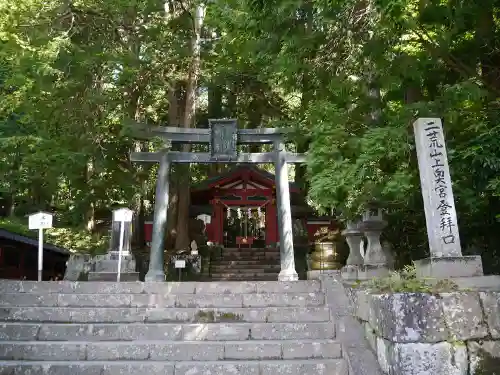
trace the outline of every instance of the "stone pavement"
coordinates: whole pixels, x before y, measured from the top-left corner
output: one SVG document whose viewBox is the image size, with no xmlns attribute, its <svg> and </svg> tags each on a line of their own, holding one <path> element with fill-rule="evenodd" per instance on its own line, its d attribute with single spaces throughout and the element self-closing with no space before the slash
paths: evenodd
<svg viewBox="0 0 500 375">
<path fill-rule="evenodd" d="M 56 375 L 60 374 L 85 375 L 143 374 L 182 375 L 279 375 L 365 375 L 354 368 L 357 355 L 364 355 L 369 361 L 369 355 L 364 350 L 369 347 L 363 336 L 356 336 L 358 327 L 352 327 L 354 334 L 346 333 L 346 327 L 353 322 L 345 317 L 347 298 L 340 285 L 330 280 L 289 282 L 267 281 L 244 282 L 174 283 L 58 282 L 0 281 L 0 374 Z M 366 374 L 378 374 L 376 368 Z"/>
</svg>

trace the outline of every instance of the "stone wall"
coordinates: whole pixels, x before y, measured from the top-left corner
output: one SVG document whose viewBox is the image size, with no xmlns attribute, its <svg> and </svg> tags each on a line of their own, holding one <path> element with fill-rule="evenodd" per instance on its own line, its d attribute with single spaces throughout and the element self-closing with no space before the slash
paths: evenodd
<svg viewBox="0 0 500 375">
<path fill-rule="evenodd" d="M 500 292 L 487 291 L 473 292 L 456 292 L 435 294 L 416 293 L 375 294 L 360 288 L 353 288 L 350 292 L 356 318 L 363 324 L 366 337 L 377 357 L 382 370 L 387 375 L 478 375 L 477 366 L 482 350 L 496 357 L 500 356 Z M 494 374 L 490 372 L 484 375 Z"/>
</svg>

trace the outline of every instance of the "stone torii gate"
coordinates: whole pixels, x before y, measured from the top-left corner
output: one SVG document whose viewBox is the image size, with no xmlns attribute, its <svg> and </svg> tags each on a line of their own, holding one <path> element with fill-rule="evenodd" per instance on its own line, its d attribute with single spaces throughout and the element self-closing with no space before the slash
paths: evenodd
<svg viewBox="0 0 500 375">
<path fill-rule="evenodd" d="M 277 280 L 284 281 L 298 280 L 298 276 L 295 268 L 288 172 L 288 163 L 305 163 L 305 155 L 285 152 L 285 137 L 286 130 L 273 128 L 249 129 L 238 129 L 236 120 L 230 119 L 218 120 L 209 120 L 209 129 L 166 127 L 158 127 L 147 130 L 148 138 L 159 137 L 166 141 L 184 144 L 209 144 L 211 150 L 207 153 L 195 153 L 170 151 L 166 149 L 159 152 L 137 152 L 131 153 L 131 161 L 146 163 L 160 163 L 157 180 L 150 261 L 146 281 L 165 281 L 164 266 L 164 234 L 166 230 L 167 218 L 167 210 L 169 202 L 169 175 L 171 163 L 274 163 L 276 170 L 275 176 L 277 189 L 278 221 L 280 241 L 281 270 Z M 237 144 L 273 144 L 273 151 L 264 153 L 237 153 Z"/>
</svg>

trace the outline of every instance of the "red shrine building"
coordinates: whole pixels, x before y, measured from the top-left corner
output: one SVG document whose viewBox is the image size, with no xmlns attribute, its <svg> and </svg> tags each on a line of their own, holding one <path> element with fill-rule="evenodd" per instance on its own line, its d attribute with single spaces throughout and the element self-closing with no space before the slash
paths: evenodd
<svg viewBox="0 0 500 375">
<path fill-rule="evenodd" d="M 209 242 L 227 247 L 235 247 L 243 245 L 255 247 L 273 246 L 279 241 L 278 220 L 276 199 L 275 176 L 267 171 L 251 166 L 243 165 L 191 186 L 191 199 L 190 216 L 204 221 L 206 234 Z M 313 210 L 307 206 L 303 193 L 293 181 L 290 185 L 290 195 L 293 227 L 307 232 L 307 236 L 310 242 L 314 242 L 314 235 L 320 227 L 335 229 L 335 224 L 332 220 L 313 217 Z M 146 241 L 150 242 L 152 222 L 146 222 Z"/>
</svg>

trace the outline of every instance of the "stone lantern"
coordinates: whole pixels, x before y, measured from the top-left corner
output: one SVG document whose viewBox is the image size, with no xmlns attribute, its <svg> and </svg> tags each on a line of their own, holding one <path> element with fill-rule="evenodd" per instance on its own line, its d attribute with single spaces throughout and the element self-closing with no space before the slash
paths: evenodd
<svg viewBox="0 0 500 375">
<path fill-rule="evenodd" d="M 359 278 L 368 279 L 375 277 L 381 277 L 385 276 L 389 273 L 388 260 L 386 253 L 383 248 L 381 242 L 381 235 L 388 223 L 383 219 L 383 211 L 379 208 L 375 208 L 372 206 L 364 211 L 362 223 L 362 230 L 367 240 L 367 247 L 364 258 L 364 264 L 359 274 Z"/>
<path fill-rule="evenodd" d="M 360 267 L 364 265 L 364 260 L 361 251 L 361 246 L 364 235 L 361 226 L 361 221 L 359 220 L 357 221 L 348 221 L 346 224 L 346 229 L 342 233 L 343 237 L 344 236 L 349 247 L 349 255 L 345 265 L 342 269 L 342 277 L 345 279 L 349 279 L 354 280 L 358 278 L 358 274 Z"/>
</svg>

